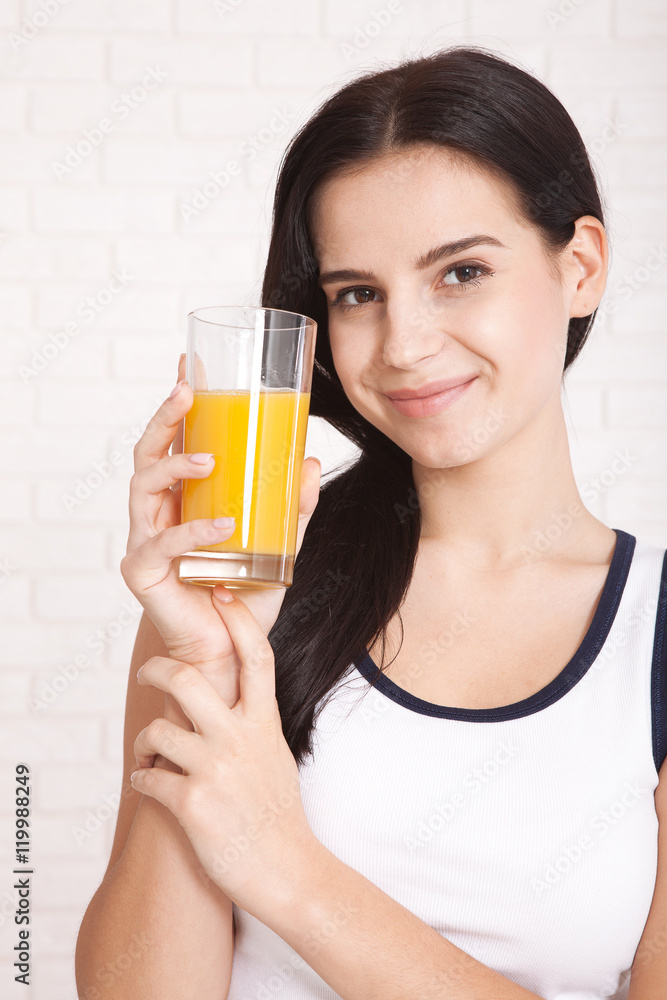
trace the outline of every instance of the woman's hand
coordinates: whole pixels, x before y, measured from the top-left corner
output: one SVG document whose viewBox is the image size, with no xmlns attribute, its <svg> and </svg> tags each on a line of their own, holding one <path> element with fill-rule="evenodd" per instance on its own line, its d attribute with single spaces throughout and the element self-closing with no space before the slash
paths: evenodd
<svg viewBox="0 0 667 1000">
<path fill-rule="evenodd" d="M 240 700 L 231 710 L 200 671 L 191 665 L 164 657 L 152 657 L 140 668 L 139 684 L 149 684 L 172 695 L 194 726 L 194 732 L 161 718 L 153 721 L 137 737 L 133 748 L 140 770 L 132 775 L 133 788 L 161 802 L 180 822 L 205 872 L 233 901 L 256 916 L 270 901 L 282 900 L 295 876 L 321 846 L 310 828 L 302 806 L 298 767 L 283 735 L 275 691 L 275 668 L 273 650 L 263 630 L 245 604 L 226 591 L 231 603 L 221 604 L 220 613 L 240 658 Z M 150 764 L 157 753 L 182 768 L 183 774 Z"/>
<path fill-rule="evenodd" d="M 204 479 L 213 472 L 214 459 L 203 465 L 192 462 L 190 456 L 180 453 L 183 419 L 193 403 L 194 394 L 187 382 L 181 380 L 179 392 L 164 401 L 150 421 L 134 450 L 135 472 L 131 480 L 129 504 L 130 528 L 126 554 L 119 564 L 123 578 L 145 609 L 163 638 L 170 656 L 178 660 L 198 665 L 230 707 L 238 698 L 238 658 L 226 625 L 219 613 L 219 603 L 210 587 L 185 583 L 178 578 L 177 557 L 201 545 L 222 542 L 231 536 L 234 529 L 215 529 L 210 518 L 180 523 L 181 493 L 179 482 L 183 479 Z M 300 550 L 306 528 L 319 499 L 320 465 L 316 458 L 308 458 L 303 463 L 296 551 Z M 285 588 L 246 590 L 240 599 L 252 612 L 265 634 L 270 631 L 278 616 L 285 594 Z M 179 380 L 184 378 L 184 355 L 179 364 Z M 168 454 L 173 441 L 174 453 Z"/>
</svg>

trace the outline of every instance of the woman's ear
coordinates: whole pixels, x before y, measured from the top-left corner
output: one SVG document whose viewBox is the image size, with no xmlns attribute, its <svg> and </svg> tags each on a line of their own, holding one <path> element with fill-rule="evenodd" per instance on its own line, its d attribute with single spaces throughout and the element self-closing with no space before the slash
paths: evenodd
<svg viewBox="0 0 667 1000">
<path fill-rule="evenodd" d="M 609 252 L 605 229 L 601 222 L 593 216 L 588 215 L 578 218 L 575 223 L 575 234 L 564 252 L 568 286 L 571 292 L 570 317 L 583 317 L 591 314 L 598 306 L 606 286 Z"/>
</svg>

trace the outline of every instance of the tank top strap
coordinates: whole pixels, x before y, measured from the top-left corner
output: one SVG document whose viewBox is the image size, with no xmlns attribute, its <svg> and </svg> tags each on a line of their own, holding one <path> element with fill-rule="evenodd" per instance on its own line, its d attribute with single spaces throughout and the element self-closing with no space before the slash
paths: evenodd
<svg viewBox="0 0 667 1000">
<path fill-rule="evenodd" d="M 655 765 L 658 772 L 667 755 L 667 549 L 663 559 L 656 618 L 652 665 L 651 688 L 653 743 L 653 754 Z"/>
</svg>

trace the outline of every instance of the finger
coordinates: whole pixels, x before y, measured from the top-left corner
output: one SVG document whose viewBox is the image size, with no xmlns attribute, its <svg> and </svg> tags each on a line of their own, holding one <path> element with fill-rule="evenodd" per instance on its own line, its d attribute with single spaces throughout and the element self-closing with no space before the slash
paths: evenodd
<svg viewBox="0 0 667 1000">
<path fill-rule="evenodd" d="M 181 420 L 172 445 L 171 451 L 172 455 L 182 453 L 183 449 L 184 422 Z M 179 360 L 177 379 L 177 383 L 184 379 L 185 379 L 185 361 L 186 355 L 181 353 Z"/>
<path fill-rule="evenodd" d="M 191 387 L 184 381 L 180 381 L 177 386 L 178 390 L 175 395 L 167 398 L 161 405 L 148 423 L 143 434 L 135 446 L 134 451 L 135 472 L 142 469 L 168 454 L 169 449 L 186 414 L 192 406 L 194 398 Z"/>
<path fill-rule="evenodd" d="M 150 685 L 172 695 L 195 727 L 195 734 L 219 734 L 224 725 L 225 715 L 231 711 L 197 666 L 168 657 L 155 656 L 146 661 L 137 673 L 137 680 L 140 685 Z M 174 723 L 161 719 L 156 721 L 180 730 L 185 738 L 189 735 Z M 180 762 L 161 749 L 157 751 L 181 766 Z M 166 734 L 176 741 L 181 738 L 169 728 Z M 175 752 L 181 752 L 175 747 Z M 161 730 L 159 724 L 156 729 Z"/>
<path fill-rule="evenodd" d="M 203 479 L 211 475 L 215 467 L 215 457 L 209 453 L 185 454 L 172 455 L 157 461 L 135 473 L 130 479 L 129 498 L 129 511 L 130 519 L 136 526 L 144 521 L 151 526 L 161 506 L 161 494 L 182 479 Z M 152 501 L 147 504 L 148 497 L 159 497 L 159 502 Z"/>
<path fill-rule="evenodd" d="M 156 754 L 160 754 L 190 774 L 200 756 L 201 735 L 187 730 L 164 718 L 156 718 L 140 732 L 134 741 L 134 753 L 138 768 L 152 768 Z"/>
<path fill-rule="evenodd" d="M 218 544 L 230 538 L 235 530 L 235 523 L 215 527 L 212 519 L 196 519 L 163 530 L 127 553 L 120 563 L 121 575 L 133 593 L 141 592 L 163 581 L 168 575 L 171 569 L 172 560 L 201 546 Z M 229 520 L 222 517 L 221 522 Z"/>
<path fill-rule="evenodd" d="M 298 555 L 309 522 L 319 500 L 321 477 L 321 464 L 318 458 L 310 457 L 305 459 L 302 465 L 301 492 L 300 490 L 299 511 L 295 556 Z"/>
<path fill-rule="evenodd" d="M 201 357 L 196 351 L 194 354 L 194 363 L 193 386 L 196 391 L 204 391 L 208 390 L 208 384 L 205 366 Z"/>
<path fill-rule="evenodd" d="M 217 585 L 212 592 L 213 600 L 234 644 L 241 663 L 240 672 L 240 698 L 244 714 L 251 718 L 264 718 L 273 716 L 276 707 L 275 688 L 275 658 L 270 642 L 249 608 L 243 601 L 235 599 L 231 590 Z"/>
<path fill-rule="evenodd" d="M 172 771 L 156 767 L 148 769 L 141 769 L 134 772 L 129 778 L 134 789 L 159 801 L 177 817 L 184 794 L 186 776 Z"/>
</svg>

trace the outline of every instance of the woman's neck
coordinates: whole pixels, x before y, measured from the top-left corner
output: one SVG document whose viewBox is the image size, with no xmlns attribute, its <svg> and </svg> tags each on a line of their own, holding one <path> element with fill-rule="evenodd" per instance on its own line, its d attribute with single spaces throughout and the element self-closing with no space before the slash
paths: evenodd
<svg viewBox="0 0 667 1000">
<path fill-rule="evenodd" d="M 479 569 L 513 569 L 537 559 L 565 556 L 570 552 L 581 552 L 582 540 L 595 534 L 594 549 L 609 540 L 610 530 L 585 508 L 577 487 L 572 467 L 568 437 L 560 397 L 556 396 L 521 432 L 500 446 L 463 465 L 441 469 L 428 468 L 413 461 L 413 475 L 422 515 L 421 545 L 441 547 Z"/>
</svg>

